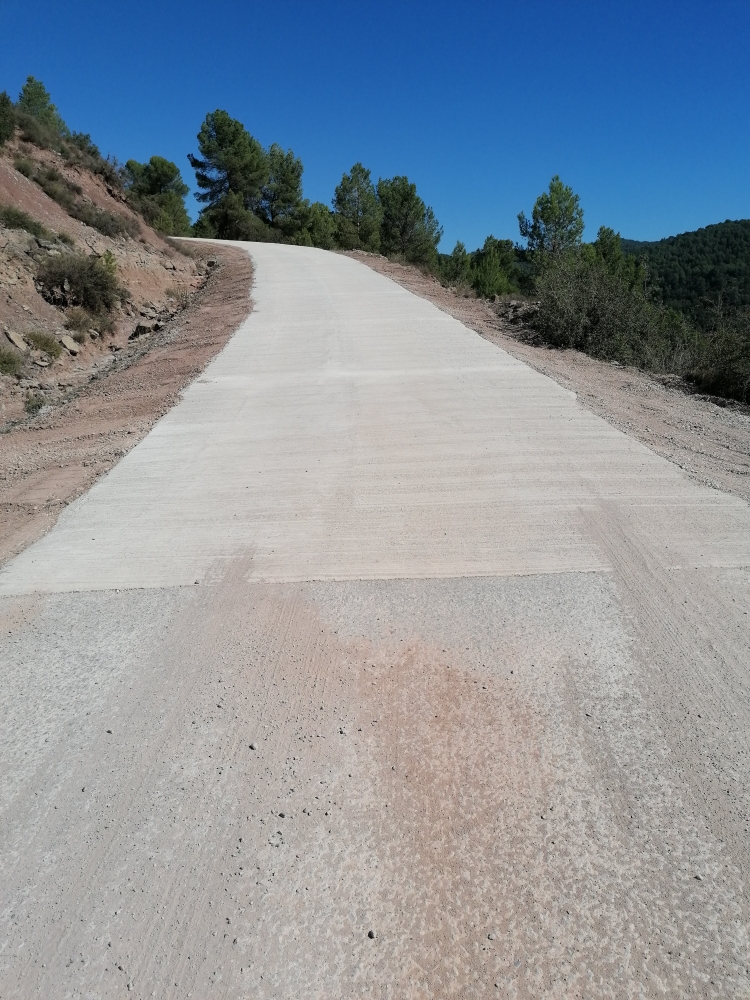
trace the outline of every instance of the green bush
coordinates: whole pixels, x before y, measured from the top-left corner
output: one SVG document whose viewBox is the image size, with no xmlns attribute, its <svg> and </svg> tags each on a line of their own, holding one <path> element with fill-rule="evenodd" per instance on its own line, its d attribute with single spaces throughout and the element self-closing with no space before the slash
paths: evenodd
<svg viewBox="0 0 750 1000">
<path fill-rule="evenodd" d="M 516 271 L 514 247 L 510 240 L 499 240 L 490 235 L 485 241 L 483 248 L 472 254 L 469 272 L 469 282 L 480 297 L 490 298 L 518 290 L 514 280 Z"/>
<path fill-rule="evenodd" d="M 34 174 L 34 170 L 35 170 L 33 162 L 26 157 L 20 156 L 15 158 L 14 163 L 15 169 L 27 178 L 31 178 Z"/>
<path fill-rule="evenodd" d="M 50 232 L 40 223 L 23 210 L 18 209 L 13 206 L 6 206 L 0 205 L 0 223 L 6 227 L 12 229 L 22 229 L 41 239 L 54 239 L 54 235 Z"/>
<path fill-rule="evenodd" d="M 16 375 L 21 371 L 23 363 L 23 356 L 16 350 L 0 345 L 0 373 L 7 375 Z"/>
<path fill-rule="evenodd" d="M 94 205 L 86 202 L 77 202 L 69 210 L 69 214 L 81 222 L 97 230 L 103 235 L 109 237 L 114 237 L 125 233 L 133 237 L 137 236 L 141 230 L 137 220 L 117 214 L 109 212 Z"/>
<path fill-rule="evenodd" d="M 119 285 L 116 277 L 101 258 L 71 254 L 63 256 L 47 258 L 42 265 L 37 276 L 45 298 L 54 304 L 62 306 L 79 306 L 93 313 L 101 313 L 111 310 L 119 300 L 123 299 L 127 293 Z"/>
<path fill-rule="evenodd" d="M 69 131 L 42 82 L 29 75 L 21 90 L 17 103 L 17 111 L 34 121 L 57 137 L 70 135 Z"/>
<path fill-rule="evenodd" d="M 26 397 L 24 403 L 24 407 L 27 413 L 33 416 L 39 412 L 46 404 L 46 400 L 44 396 L 38 393 L 29 393 Z"/>
<path fill-rule="evenodd" d="M 13 104 L 7 92 L 3 91 L 0 95 L 0 148 L 9 140 L 14 136 L 16 125 L 16 118 Z"/>
<path fill-rule="evenodd" d="M 134 160 L 128 160 L 122 171 L 130 204 L 157 230 L 168 235 L 190 235 L 191 225 L 184 201 L 189 189 L 183 180 L 177 165 L 160 156 L 152 156 L 147 163 L 139 163 Z"/>
<path fill-rule="evenodd" d="M 54 359 L 58 359 L 62 352 L 62 347 L 54 337 L 44 332 L 38 331 L 33 331 L 24 335 L 25 339 L 37 349 L 47 354 Z"/>
<path fill-rule="evenodd" d="M 702 355 L 689 374 L 692 381 L 705 392 L 737 399 L 743 402 L 750 402 L 750 310 L 746 309 L 727 318 L 720 317 L 713 332 L 707 337 Z"/>
<path fill-rule="evenodd" d="M 680 373 L 688 371 L 701 351 L 700 337 L 679 314 L 659 306 L 650 301 L 643 286 L 633 281 L 631 272 L 607 262 L 592 246 L 547 258 L 535 282 L 539 308 L 534 321 L 535 328 L 545 342 L 555 347 L 572 347 L 598 357 L 653 370 Z"/>
</svg>

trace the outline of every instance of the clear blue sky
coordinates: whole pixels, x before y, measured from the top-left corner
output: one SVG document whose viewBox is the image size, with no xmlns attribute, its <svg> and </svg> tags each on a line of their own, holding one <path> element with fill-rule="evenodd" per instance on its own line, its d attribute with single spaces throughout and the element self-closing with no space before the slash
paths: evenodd
<svg viewBox="0 0 750 1000">
<path fill-rule="evenodd" d="M 557 173 L 580 194 L 590 240 L 603 223 L 634 239 L 655 239 L 723 220 L 750 217 L 750 1 L 624 0 L 526 0 L 496 3 L 392 0 L 350 2 L 143 0 L 109 4 L 98 0 L 0 0 L 0 85 L 15 98 L 28 73 L 42 79 L 71 129 L 89 132 L 105 154 L 144 160 L 156 152 L 177 162 L 191 186 L 195 181 L 186 159 L 206 111 L 224 107 L 266 146 L 274 140 L 303 158 L 305 196 L 328 203 L 342 172 L 360 159 L 376 177 L 407 173 L 445 228 L 441 249 L 449 251 L 458 238 L 474 249 L 488 235 L 518 239 L 516 218 Z"/>
</svg>

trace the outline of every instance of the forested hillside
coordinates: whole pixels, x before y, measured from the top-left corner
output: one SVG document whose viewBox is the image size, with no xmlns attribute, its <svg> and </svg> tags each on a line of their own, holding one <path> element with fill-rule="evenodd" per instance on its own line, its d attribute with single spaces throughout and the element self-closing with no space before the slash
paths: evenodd
<svg viewBox="0 0 750 1000">
<path fill-rule="evenodd" d="M 623 252 L 647 259 L 651 285 L 660 292 L 664 304 L 686 313 L 704 328 L 715 326 L 716 308 L 720 300 L 722 309 L 731 312 L 750 305 L 750 220 L 728 221 L 654 242 L 641 242 L 622 239 Z"/>
</svg>

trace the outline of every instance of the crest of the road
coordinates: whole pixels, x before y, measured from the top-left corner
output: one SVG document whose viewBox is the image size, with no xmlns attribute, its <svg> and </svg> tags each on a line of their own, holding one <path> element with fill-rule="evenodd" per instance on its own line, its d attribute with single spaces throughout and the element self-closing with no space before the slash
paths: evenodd
<svg viewBox="0 0 750 1000">
<path fill-rule="evenodd" d="M 566 390 L 357 260 L 310 248 L 247 243 L 254 262 L 253 311 L 232 339 L 141 443 L 61 517 L 53 530 L 0 571 L 3 671 L 0 996 L 119 995 L 126 986 L 138 996 L 340 997 L 370 992 L 401 997 L 747 995 L 748 727 L 750 511 L 744 502 L 701 483 L 587 410 Z"/>
</svg>

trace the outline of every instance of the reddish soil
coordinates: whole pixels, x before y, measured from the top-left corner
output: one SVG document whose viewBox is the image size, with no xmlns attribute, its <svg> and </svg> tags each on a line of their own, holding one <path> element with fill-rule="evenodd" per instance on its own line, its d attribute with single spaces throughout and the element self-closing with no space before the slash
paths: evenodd
<svg viewBox="0 0 750 1000">
<path fill-rule="evenodd" d="M 0 437 L 0 508 L 3 523 L 0 532 L 0 562 L 6 561 L 51 528 L 63 507 L 85 491 L 146 435 L 153 424 L 173 406 L 181 390 L 193 380 L 227 341 L 250 311 L 251 264 L 248 255 L 240 249 L 195 245 L 194 252 L 197 260 L 218 260 L 203 288 L 195 294 L 189 306 L 146 342 L 138 341 L 116 354 L 108 368 L 87 373 L 85 382 L 72 388 L 63 403 L 43 409 L 38 416 L 10 425 Z"/>
<path fill-rule="evenodd" d="M 396 263 L 380 256 L 354 251 L 350 255 L 397 282 L 415 294 L 425 298 L 510 354 L 575 392 L 584 405 L 614 426 L 637 439 L 684 470 L 695 480 L 750 501 L 750 408 L 736 404 L 718 405 L 706 396 L 695 394 L 678 378 L 662 377 L 595 359 L 575 350 L 556 350 L 528 342 L 529 331 L 502 318 L 488 301 L 462 296 L 413 266 Z"/>
</svg>

